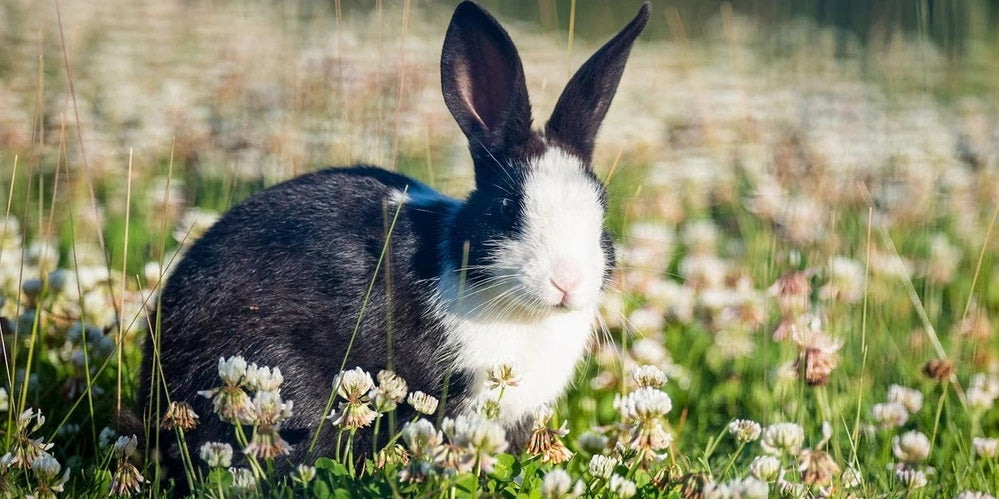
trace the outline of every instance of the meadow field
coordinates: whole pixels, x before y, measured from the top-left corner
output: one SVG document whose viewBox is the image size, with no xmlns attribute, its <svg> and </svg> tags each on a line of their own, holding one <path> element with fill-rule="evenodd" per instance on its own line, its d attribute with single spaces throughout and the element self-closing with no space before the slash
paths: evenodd
<svg viewBox="0 0 999 499">
<path fill-rule="evenodd" d="M 657 1 L 648 32 L 637 44 L 598 139 L 594 165 L 610 191 L 609 223 L 620 261 L 605 295 L 591 350 L 567 395 L 541 417 L 523 454 L 507 454 L 502 429 L 485 414 L 438 424 L 434 416 L 402 426 L 389 445 L 358 467 L 346 455 L 316 456 L 287 476 L 273 471 L 285 455 L 277 429 L 289 405 L 278 396 L 282 376 L 247 357 L 221 361 L 219 386 L 259 402 L 240 442 L 192 450 L 185 457 L 185 485 L 204 497 L 902 497 L 986 498 L 999 495 L 999 316 L 999 239 L 994 232 L 999 203 L 999 18 L 987 2 L 968 2 L 966 34 L 958 43 L 932 35 L 939 1 L 897 7 L 915 20 L 915 28 L 846 30 L 800 15 L 769 22 L 726 3 L 699 13 L 695 26 L 684 8 Z M 440 48 L 453 3 L 420 1 L 191 2 L 179 0 L 1 0 L 0 9 L 0 218 L 0 307 L 3 361 L 0 388 L 0 497 L 160 496 L 172 493 L 150 448 L 157 427 L 166 424 L 179 434 L 197 421 L 180 406 L 165 421 L 142 414 L 137 403 L 142 344 L 158 327 L 146 317 L 178 257 L 226 209 L 271 184 L 329 165 L 374 164 L 405 173 L 459 198 L 473 186 L 467 145 L 440 97 Z M 523 59 L 536 120 L 547 116 L 571 72 L 637 9 L 637 1 L 605 11 L 594 1 L 484 2 L 510 31 Z M 434 405 L 385 373 L 341 372 L 352 410 L 386 420 L 396 404 Z M 500 390 L 517 390 L 517 375 L 496 369 Z M 326 422 L 347 438 L 363 419 Z M 115 423 L 122 412 L 137 415 L 141 430 Z"/>
</svg>

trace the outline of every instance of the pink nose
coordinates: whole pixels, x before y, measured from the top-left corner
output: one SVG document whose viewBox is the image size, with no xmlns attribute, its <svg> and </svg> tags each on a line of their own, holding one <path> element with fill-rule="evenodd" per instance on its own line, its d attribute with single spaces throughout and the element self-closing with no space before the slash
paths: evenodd
<svg viewBox="0 0 999 499">
<path fill-rule="evenodd" d="M 562 293 L 562 297 L 560 303 L 562 305 L 567 305 L 573 292 L 578 288 L 581 281 L 581 275 L 573 268 L 561 262 L 556 267 L 554 272 L 550 277 L 550 281 L 554 287 Z"/>
</svg>

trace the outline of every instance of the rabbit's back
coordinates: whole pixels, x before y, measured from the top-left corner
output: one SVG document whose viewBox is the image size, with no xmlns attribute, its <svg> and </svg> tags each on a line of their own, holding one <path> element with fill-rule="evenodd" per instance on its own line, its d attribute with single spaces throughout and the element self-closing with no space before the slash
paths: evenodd
<svg viewBox="0 0 999 499">
<path fill-rule="evenodd" d="M 172 400 L 190 402 L 201 417 L 201 425 L 189 439 L 197 446 L 200 433 L 208 440 L 233 433 L 211 413 L 211 403 L 196 393 L 219 385 L 217 366 L 219 358 L 241 355 L 249 362 L 280 368 L 283 374 L 282 398 L 294 401 L 294 415 L 282 431 L 300 454 L 324 409 L 334 376 L 339 370 L 396 211 L 400 212 L 391 236 L 391 249 L 376 279 L 346 367 L 360 366 L 372 373 L 389 366 L 390 353 L 393 368 L 410 383 L 411 389 L 437 393 L 443 374 L 442 357 L 446 355 L 442 326 L 435 319 L 436 282 L 440 264 L 438 253 L 442 221 L 458 203 L 406 177 L 371 167 L 322 170 L 264 190 L 230 211 L 187 251 L 172 273 L 163 292 L 160 314 L 159 358 Z M 147 393 L 154 346 L 150 339 L 144 361 L 143 391 Z M 404 187 L 420 194 L 420 204 L 397 206 Z"/>
</svg>

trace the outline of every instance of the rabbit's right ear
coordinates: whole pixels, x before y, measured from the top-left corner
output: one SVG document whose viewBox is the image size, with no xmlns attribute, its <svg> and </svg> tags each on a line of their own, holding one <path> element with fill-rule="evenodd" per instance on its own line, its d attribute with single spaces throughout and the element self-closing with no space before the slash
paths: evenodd
<svg viewBox="0 0 999 499">
<path fill-rule="evenodd" d="M 480 168 L 503 167 L 499 158 L 511 147 L 526 139 L 531 131 L 531 111 L 521 60 L 509 35 L 489 13 L 473 2 L 463 1 L 455 10 L 445 37 L 441 61 L 441 74 L 443 95 L 448 108 L 469 141 L 469 145 L 476 163 L 476 177 L 480 174 Z"/>
</svg>

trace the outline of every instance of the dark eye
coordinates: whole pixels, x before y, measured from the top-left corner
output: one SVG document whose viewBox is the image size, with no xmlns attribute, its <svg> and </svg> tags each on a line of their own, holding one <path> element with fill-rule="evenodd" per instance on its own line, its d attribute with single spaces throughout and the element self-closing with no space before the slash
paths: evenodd
<svg viewBox="0 0 999 499">
<path fill-rule="evenodd" d="M 508 219 L 513 218 L 516 212 L 517 202 L 516 200 L 508 198 L 504 198 L 499 201 L 499 212 L 501 216 Z"/>
</svg>

